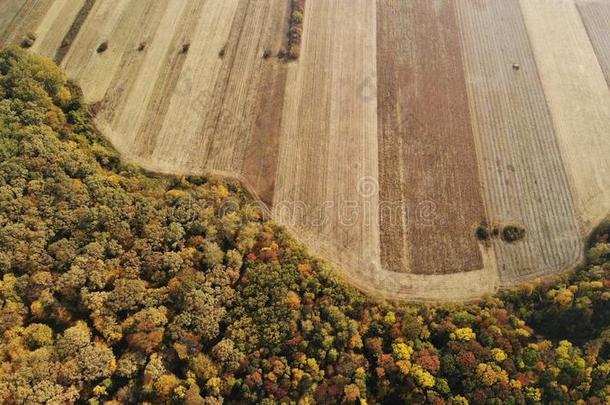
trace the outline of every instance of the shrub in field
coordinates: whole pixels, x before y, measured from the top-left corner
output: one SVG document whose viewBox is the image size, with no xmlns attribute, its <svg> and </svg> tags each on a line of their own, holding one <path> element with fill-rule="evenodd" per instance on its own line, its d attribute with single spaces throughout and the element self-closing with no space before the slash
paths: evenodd
<svg viewBox="0 0 610 405">
<path fill-rule="evenodd" d="M 99 45 L 97 49 L 97 53 L 101 53 L 105 52 L 108 48 L 109 44 L 108 45 L 108 41 L 104 41 Z"/>
<path fill-rule="evenodd" d="M 26 49 L 32 47 L 37 38 L 35 33 L 28 33 L 21 43 L 21 47 Z"/>
<path fill-rule="evenodd" d="M 292 23 L 295 25 L 302 25 L 303 21 L 303 14 L 301 11 L 297 10 L 295 10 L 292 14 L 291 19 L 292 17 Z"/>
<path fill-rule="evenodd" d="M 476 233 L 477 239 L 481 240 L 482 241 L 488 241 L 491 239 L 491 235 L 489 229 L 486 225 L 482 225 L 477 228 Z"/>
<path fill-rule="evenodd" d="M 519 226 L 515 225 L 508 225 L 503 228 L 502 232 L 502 236 L 503 240 L 510 243 L 518 241 L 524 238 L 525 234 L 525 229 Z"/>
<path fill-rule="evenodd" d="M 300 47 L 298 46 L 292 46 L 288 55 L 289 59 L 293 60 L 297 60 L 300 56 Z"/>
</svg>

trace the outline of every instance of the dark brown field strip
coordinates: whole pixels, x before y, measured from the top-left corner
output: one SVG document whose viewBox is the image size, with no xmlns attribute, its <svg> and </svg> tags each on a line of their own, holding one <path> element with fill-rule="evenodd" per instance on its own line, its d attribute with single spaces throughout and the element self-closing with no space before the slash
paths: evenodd
<svg viewBox="0 0 610 405">
<path fill-rule="evenodd" d="M 63 39 L 60 47 L 57 51 L 55 55 L 54 60 L 56 64 L 60 65 L 65 57 L 69 51 L 71 46 L 94 6 L 97 0 L 86 0 L 79 12 Z"/>
<path fill-rule="evenodd" d="M 482 257 L 473 231 L 485 216 L 477 165 L 477 158 L 470 117 L 462 62 L 459 29 L 456 23 L 454 2 L 421 0 L 410 1 L 384 0 L 377 2 L 378 86 L 380 196 L 383 205 L 394 206 L 401 203 L 405 205 L 401 215 L 396 215 L 396 209 L 382 209 L 380 215 L 382 265 L 389 271 L 425 274 L 445 274 L 482 268 Z"/>
<path fill-rule="evenodd" d="M 262 78 L 257 92 L 256 119 L 248 147 L 245 152 L 243 168 L 244 177 L 260 199 L 268 206 L 272 206 L 276 180 L 283 108 L 287 74 L 287 65 L 277 57 L 280 50 L 286 48 L 289 13 L 290 9 L 283 0 L 273 0 L 276 5 L 272 11 L 275 22 L 267 34 L 264 47 L 265 51 L 271 54 L 264 56 L 268 59 L 263 65 Z"/>
<path fill-rule="evenodd" d="M 610 2 L 605 0 L 601 1 L 584 1 L 578 0 L 577 4 L 579 11 L 592 43 L 608 84 L 610 87 Z"/>
</svg>

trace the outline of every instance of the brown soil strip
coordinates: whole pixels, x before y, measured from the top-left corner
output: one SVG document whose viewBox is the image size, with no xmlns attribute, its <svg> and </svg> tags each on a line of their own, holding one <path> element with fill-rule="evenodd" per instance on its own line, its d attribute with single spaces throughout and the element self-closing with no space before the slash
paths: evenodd
<svg viewBox="0 0 610 405">
<path fill-rule="evenodd" d="M 264 64 L 261 82 L 258 91 L 258 109 L 256 113 L 256 120 L 248 147 L 245 153 L 243 168 L 244 177 L 258 196 L 268 207 L 272 207 L 278 163 L 279 146 L 281 131 L 281 121 L 283 110 L 287 73 L 287 66 L 275 56 L 285 47 L 287 39 L 286 33 L 288 25 L 287 13 L 291 10 L 287 7 L 280 7 L 286 2 L 282 1 L 274 9 L 274 21 L 284 21 L 284 26 L 280 24 L 273 24 L 274 29 L 268 33 L 264 50 L 272 54 Z"/>
<path fill-rule="evenodd" d="M 80 31 L 81 28 L 95 4 L 96 0 L 85 0 L 84 4 L 77 16 L 71 25 L 69 30 L 63 39 L 60 47 L 57 51 L 54 58 L 55 63 L 59 65 L 62 63 L 76 37 Z"/>
<path fill-rule="evenodd" d="M 262 96 L 259 101 L 259 111 L 248 149 L 245 156 L 243 168 L 244 176 L 264 203 L 271 207 L 273 200 L 278 161 L 279 145 L 286 79 L 287 71 L 281 62 L 274 62 L 272 66 L 266 67 L 261 87 Z"/>
<path fill-rule="evenodd" d="M 380 190 L 382 203 L 394 207 L 402 203 L 406 205 L 401 212 L 381 210 L 380 220 L 382 265 L 389 271 L 425 274 L 444 274 L 479 269 L 483 266 L 481 253 L 473 230 L 483 220 L 485 213 L 480 186 L 475 145 L 468 106 L 459 33 L 455 15 L 454 2 L 421 0 L 406 2 L 383 0 L 377 2 L 377 46 Z"/>
</svg>

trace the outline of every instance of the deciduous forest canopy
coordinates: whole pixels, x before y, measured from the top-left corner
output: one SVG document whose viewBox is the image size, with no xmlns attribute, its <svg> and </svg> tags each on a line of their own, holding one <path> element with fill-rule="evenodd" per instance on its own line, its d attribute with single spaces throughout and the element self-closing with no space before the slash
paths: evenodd
<svg viewBox="0 0 610 405">
<path fill-rule="evenodd" d="M 216 178 L 180 178 L 155 176 L 122 162 L 91 124 L 79 91 L 51 61 L 15 48 L 0 50 L 0 402 L 9 404 L 64 403 L 82 402 L 115 404 L 136 402 L 203 404 L 238 403 L 330 403 L 531 404 L 577 402 L 599 404 L 610 401 L 610 247 L 607 226 L 601 226 L 592 237 L 585 265 L 552 282 L 534 284 L 471 304 L 415 305 L 378 303 L 341 283 L 326 264 L 311 256 L 283 230 L 265 218 L 238 183 Z"/>
</svg>

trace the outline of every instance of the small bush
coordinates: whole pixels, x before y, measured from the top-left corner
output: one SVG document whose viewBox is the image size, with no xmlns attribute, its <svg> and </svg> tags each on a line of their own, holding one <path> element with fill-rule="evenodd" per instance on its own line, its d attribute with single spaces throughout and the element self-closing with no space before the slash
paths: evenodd
<svg viewBox="0 0 610 405">
<path fill-rule="evenodd" d="M 34 42 L 35 41 L 29 38 L 24 38 L 22 42 L 21 43 L 21 47 L 25 49 L 27 49 L 33 46 Z"/>
<path fill-rule="evenodd" d="M 104 41 L 99 45 L 97 49 L 97 53 L 101 53 L 105 52 L 108 48 L 108 41 Z"/>
<path fill-rule="evenodd" d="M 492 238 L 491 237 L 488 227 L 486 225 L 482 225 L 477 228 L 476 233 L 476 237 L 481 241 L 488 241 Z"/>
<path fill-rule="evenodd" d="M 148 44 L 145 41 L 140 43 L 137 50 L 141 52 L 141 51 L 145 50 Z"/>
<path fill-rule="evenodd" d="M 182 45 L 181 52 L 183 54 L 187 54 L 190 49 L 190 43 L 186 43 Z"/>
<path fill-rule="evenodd" d="M 303 20 L 303 14 L 299 11 L 294 11 L 292 14 L 292 21 L 294 25 L 302 24 Z"/>
<path fill-rule="evenodd" d="M 31 32 L 29 33 L 28 33 L 21 43 L 21 47 L 26 49 L 32 47 L 37 38 L 36 34 Z"/>
<path fill-rule="evenodd" d="M 296 46 L 292 46 L 287 57 L 292 60 L 297 60 L 300 56 L 300 47 L 295 45 Z"/>
<path fill-rule="evenodd" d="M 508 225 L 503 228 L 502 233 L 502 237 L 504 241 L 511 243 L 518 241 L 524 238 L 525 234 L 525 229 L 521 227 L 514 225 Z"/>
<path fill-rule="evenodd" d="M 222 46 L 224 47 L 219 51 L 219 57 L 222 58 L 225 56 L 226 52 L 226 46 Z"/>
<path fill-rule="evenodd" d="M 272 55 L 272 54 L 271 50 L 267 48 L 267 49 L 264 50 L 263 55 L 263 59 L 269 59 Z"/>
</svg>

